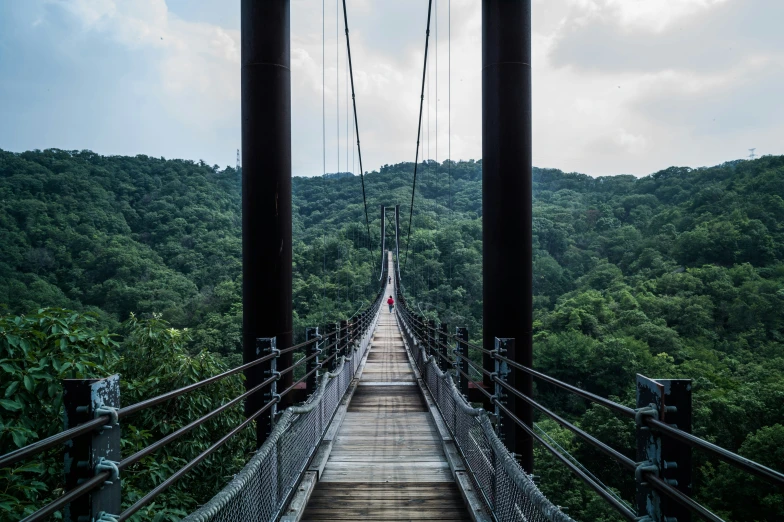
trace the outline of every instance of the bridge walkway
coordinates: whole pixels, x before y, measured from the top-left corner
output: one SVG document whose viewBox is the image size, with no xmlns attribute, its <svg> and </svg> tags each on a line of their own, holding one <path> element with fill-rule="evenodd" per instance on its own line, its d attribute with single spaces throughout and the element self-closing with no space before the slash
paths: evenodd
<svg viewBox="0 0 784 522">
<path fill-rule="evenodd" d="M 334 441 L 327 463 L 306 507 L 302 520 L 471 520 L 446 459 L 440 436 L 417 383 L 395 317 L 384 302 L 365 365 Z M 392 286 L 388 285 L 387 295 L 392 294 Z"/>
</svg>

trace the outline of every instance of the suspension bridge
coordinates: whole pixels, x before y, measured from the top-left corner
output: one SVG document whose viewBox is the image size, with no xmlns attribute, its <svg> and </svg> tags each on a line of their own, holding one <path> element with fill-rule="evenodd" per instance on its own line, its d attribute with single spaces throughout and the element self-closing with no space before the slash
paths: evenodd
<svg viewBox="0 0 784 522">
<path fill-rule="evenodd" d="M 691 435 L 691 381 L 637 378 L 637 405 L 633 409 L 534 370 L 531 346 L 531 172 L 530 1 L 483 0 L 483 107 L 484 337 L 482 345 L 470 343 L 467 329 L 439 323 L 410 308 L 403 283 L 414 205 L 432 0 L 429 4 L 416 156 L 407 237 L 401 235 L 400 207 L 395 205 L 394 244 L 386 245 L 386 210 L 383 206 L 376 293 L 368 307 L 340 322 L 306 329 L 304 342 L 293 343 L 291 284 L 291 103 L 289 1 L 261 2 L 242 1 L 243 174 L 243 364 L 227 372 L 129 406 L 120 406 L 119 377 L 65 381 L 65 427 L 60 433 L 0 456 L 0 468 L 12 467 L 51 449 L 64 448 L 64 493 L 25 518 L 26 522 L 46 520 L 56 515 L 71 522 L 116 522 L 129 520 L 243 429 L 255 429 L 257 449 L 242 470 L 213 498 L 183 519 L 189 522 L 223 521 L 374 520 L 572 521 L 568 513 L 542 495 L 534 475 L 533 444 L 539 444 L 617 512 L 619 519 L 654 522 L 723 521 L 693 498 L 692 451 L 697 450 L 783 489 L 784 474 Z M 129 456 L 121 453 L 121 426 L 129 417 L 208 385 L 244 374 L 245 392 Z M 124 471 L 234 406 L 245 405 L 246 419 L 138 500 L 123 503 L 122 480 Z M 617 441 L 602 441 L 538 402 L 533 392 L 534 378 L 636 423 L 636 460 L 613 448 Z M 554 420 L 616 464 L 636 482 L 635 498 L 622 499 L 535 427 L 534 413 Z M 343 11 L 358 153 L 359 135 L 345 0 Z M 360 152 L 360 176 L 368 238 L 370 230 Z M 396 305 L 385 307 L 390 296 Z"/>
</svg>

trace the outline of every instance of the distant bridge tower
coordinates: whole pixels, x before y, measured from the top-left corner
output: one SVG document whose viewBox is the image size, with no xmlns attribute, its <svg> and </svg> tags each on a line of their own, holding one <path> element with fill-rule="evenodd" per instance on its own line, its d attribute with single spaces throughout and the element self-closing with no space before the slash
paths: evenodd
<svg viewBox="0 0 784 522">
<path fill-rule="evenodd" d="M 748 159 L 752 160 L 756 158 L 757 156 L 755 153 L 756 148 L 752 148 L 748 149 L 750 153 L 748 157 Z"/>
</svg>

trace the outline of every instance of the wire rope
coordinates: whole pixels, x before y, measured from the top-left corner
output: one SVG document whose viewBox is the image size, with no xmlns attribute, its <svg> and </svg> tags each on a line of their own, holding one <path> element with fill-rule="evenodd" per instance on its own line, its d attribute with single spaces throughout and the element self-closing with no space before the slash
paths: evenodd
<svg viewBox="0 0 784 522">
<path fill-rule="evenodd" d="M 354 123 L 354 127 L 356 134 L 356 140 L 357 154 L 359 165 L 363 200 L 366 222 L 366 228 L 369 248 L 372 256 L 374 249 L 371 243 L 370 236 L 369 221 L 364 180 L 364 173 L 362 161 L 357 112 L 355 91 L 353 69 L 351 52 L 350 47 L 349 29 L 347 19 L 346 1 L 343 0 L 343 10 L 348 62 L 349 74 L 351 85 L 351 96 L 353 105 Z"/>
<path fill-rule="evenodd" d="M 438 194 L 440 187 L 440 168 L 438 153 L 438 101 L 439 97 L 438 86 L 438 43 L 439 39 L 438 32 L 438 0 L 435 0 L 435 159 L 435 181 L 434 206 L 436 222 L 436 237 L 441 230 L 440 223 L 440 216 L 438 204 Z M 440 283 L 440 261 L 435 268 L 435 285 L 436 289 L 435 302 L 436 313 L 438 314 L 441 300 Z M 440 253 L 436 247 L 435 251 L 438 252 L 438 257 L 440 257 Z"/>
<path fill-rule="evenodd" d="M 340 45 L 339 38 L 339 0 L 336 0 L 336 61 L 336 141 L 337 163 L 337 168 L 336 173 L 340 173 L 340 109 L 339 105 L 340 101 L 340 90 L 339 57 L 340 53 L 339 52 Z"/>
<path fill-rule="evenodd" d="M 448 215 L 450 226 L 454 221 L 452 198 L 452 176 L 451 171 L 452 167 L 451 146 L 451 0 L 448 0 L 448 155 Z M 454 252 L 450 252 L 449 259 L 449 310 L 452 311 L 453 279 L 453 256 Z"/>
<path fill-rule="evenodd" d="M 568 451 L 564 448 L 543 429 L 536 422 L 532 425 L 557 449 L 567 458 L 570 460 L 600 486 L 610 495 L 614 497 L 617 501 L 625 506 L 630 510 L 633 510 L 632 506 L 617 494 L 617 493 L 607 486 L 600 480 L 577 459 Z"/>
<path fill-rule="evenodd" d="M 422 123 L 422 116 L 424 100 L 424 93 L 427 70 L 427 60 L 430 30 L 430 25 L 432 4 L 432 0 L 428 0 L 428 10 L 426 36 L 423 71 L 421 92 L 420 99 L 420 107 L 417 134 L 416 152 L 414 166 L 414 171 L 412 187 L 412 195 L 411 200 L 409 222 L 406 243 L 406 251 L 404 259 L 404 270 L 406 266 L 410 240 L 415 194 L 418 162 Z"/>
<path fill-rule="evenodd" d="M 325 47 L 325 0 L 322 0 L 322 141 L 323 163 L 323 173 L 322 177 L 324 188 L 326 190 L 326 119 L 325 112 L 326 108 L 325 95 Z M 321 324 L 324 325 L 324 315 L 326 304 L 326 239 L 323 235 L 323 257 L 322 282 L 322 297 Z"/>
</svg>

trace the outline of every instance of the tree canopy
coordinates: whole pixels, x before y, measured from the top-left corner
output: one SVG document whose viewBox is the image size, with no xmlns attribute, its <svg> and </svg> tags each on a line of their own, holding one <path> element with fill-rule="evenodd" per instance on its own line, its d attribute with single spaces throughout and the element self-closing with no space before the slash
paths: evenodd
<svg viewBox="0 0 784 522">
<path fill-rule="evenodd" d="M 597 178 L 550 169 L 534 169 L 534 364 L 540 371 L 633 406 L 635 373 L 655 378 L 691 378 L 694 382 L 694 433 L 715 443 L 781 470 L 780 446 L 784 422 L 784 157 L 768 157 L 697 169 L 673 167 L 642 178 L 619 176 Z M 11 359 L 22 334 L 13 329 L 46 330 L 53 321 L 70 321 L 83 334 L 68 357 L 109 370 L 122 362 L 126 350 L 148 350 L 133 321 L 162 321 L 175 332 L 188 332 L 155 349 L 178 349 L 184 358 L 219 357 L 204 368 L 237 361 L 241 339 L 241 173 L 198 162 L 146 157 L 101 156 L 89 151 L 46 150 L 15 153 L 0 151 L 0 302 L 5 308 L 0 359 Z M 408 252 L 402 279 L 411 304 L 432 318 L 468 328 L 473 340 L 482 340 L 482 241 L 481 160 L 420 164 L 411 237 L 406 236 L 413 163 L 386 165 L 366 175 L 365 183 L 371 219 L 371 238 L 367 239 L 359 179 L 349 173 L 293 180 L 293 227 L 295 335 L 301 336 L 304 328 L 350 316 L 372 296 L 380 262 L 380 205 L 401 204 L 402 250 Z M 730 521 L 767 521 L 781 516 L 782 494 L 695 452 L 697 498 Z M 16 396 L 28 407 L 43 401 L 57 423 L 54 379 L 62 370 L 27 365 L 0 374 L 3 445 L 13 447 L 49 432 L 17 419 Z M 632 426 L 598 407 L 593 407 L 541 385 L 536 396 L 580 426 L 624 452 L 634 447 Z M 542 489 L 579 520 L 617 520 L 616 516 L 545 453 L 536 453 Z M 542 417 L 538 425 L 626 499 L 632 499 L 633 481 L 569 434 Z M 43 324 L 25 322 L 47 306 L 77 312 L 41 312 Z M 37 357 L 56 349 L 47 365 L 60 361 L 56 346 L 43 343 Z M 388 220 L 385 233 L 391 242 L 395 233 Z M 145 368 L 136 368 L 142 391 Z M 176 364 L 197 364 L 180 358 Z"/>
</svg>

